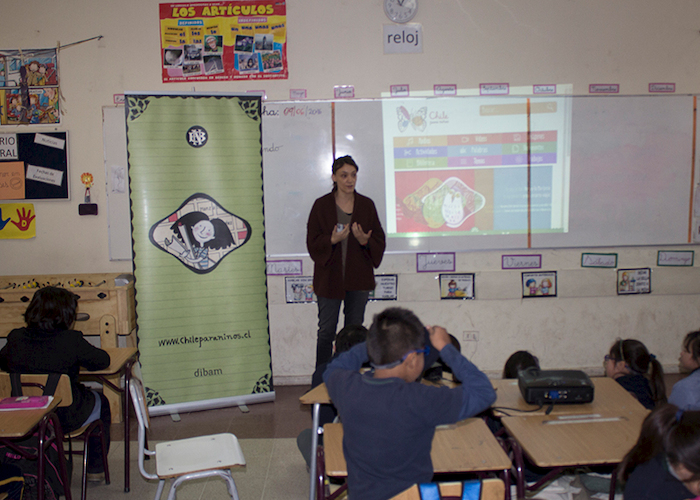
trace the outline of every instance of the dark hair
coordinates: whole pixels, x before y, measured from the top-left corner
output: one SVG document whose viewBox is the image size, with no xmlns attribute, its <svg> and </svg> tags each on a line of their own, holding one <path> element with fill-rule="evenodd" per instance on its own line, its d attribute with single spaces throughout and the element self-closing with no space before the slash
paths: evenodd
<svg viewBox="0 0 700 500">
<path fill-rule="evenodd" d="M 31 301 L 24 314 L 24 318 L 28 327 L 38 329 L 42 331 L 51 332 L 69 329 L 75 321 L 78 302 L 78 297 L 73 293 L 63 288 L 48 286 L 36 291 Z"/>
<path fill-rule="evenodd" d="M 637 466 L 648 461 L 660 453 L 664 452 L 672 466 L 682 465 L 693 474 L 692 480 L 700 479 L 700 411 L 679 411 L 678 407 L 670 404 L 664 404 L 653 410 L 644 420 L 638 441 L 624 458 L 619 467 L 619 477 L 621 481 L 626 481 Z"/>
<path fill-rule="evenodd" d="M 663 370 L 662 366 L 656 358 L 650 354 L 645 345 L 640 341 L 633 339 L 620 339 L 611 346 L 609 353 L 610 358 L 617 362 L 624 361 L 630 370 L 638 374 L 647 376 L 650 381 L 652 395 L 655 405 L 663 404 L 667 402 Z"/>
<path fill-rule="evenodd" d="M 539 363 L 537 358 L 527 351 L 523 351 L 522 350 L 514 353 L 509 357 L 504 366 L 502 378 L 507 379 L 513 379 L 518 378 L 519 372 L 533 367 L 539 369 Z"/>
<path fill-rule="evenodd" d="M 335 339 L 335 351 L 337 355 L 348 350 L 355 345 L 366 341 L 368 332 L 367 328 L 361 325 L 348 325 L 338 332 Z"/>
<path fill-rule="evenodd" d="M 349 165 L 354 167 L 359 172 L 359 168 L 353 158 L 349 155 L 345 155 L 334 160 L 332 167 L 332 174 L 334 174 L 341 168 L 345 165 Z M 337 183 L 333 181 L 333 191 L 337 191 Z"/>
<path fill-rule="evenodd" d="M 425 327 L 413 312 L 407 309 L 395 307 L 386 309 L 375 316 L 367 336 L 367 349 L 370 362 L 375 365 L 387 365 L 401 359 L 403 355 L 412 350 L 424 348 L 425 338 Z"/>
<path fill-rule="evenodd" d="M 683 347 L 690 353 L 692 357 L 695 361 L 700 362 L 700 341 L 697 340 L 700 339 L 700 330 L 696 331 L 693 331 L 687 334 L 683 342 Z"/>
<path fill-rule="evenodd" d="M 181 231 L 185 231 L 189 240 L 192 245 L 214 249 L 214 250 L 227 247 L 234 243 L 233 237 L 227 224 L 220 219 L 210 219 L 204 212 L 194 211 L 186 214 L 181 217 L 171 226 L 171 230 L 182 238 Z M 194 237 L 192 229 L 197 223 L 205 220 L 211 222 L 214 228 L 214 238 L 201 245 Z"/>
</svg>

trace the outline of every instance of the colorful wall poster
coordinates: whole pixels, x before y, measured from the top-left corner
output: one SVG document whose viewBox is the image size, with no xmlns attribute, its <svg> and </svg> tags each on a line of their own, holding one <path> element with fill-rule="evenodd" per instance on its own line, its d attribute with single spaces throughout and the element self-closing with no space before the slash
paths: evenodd
<svg viewBox="0 0 700 500">
<path fill-rule="evenodd" d="M 0 204 L 0 239 L 29 239 L 36 237 L 36 228 L 34 207 L 32 203 L 16 203 L 12 204 Z"/>
<path fill-rule="evenodd" d="M 261 397 L 272 392 L 262 194 L 261 119 L 260 96 L 162 95 L 126 95 L 128 149 L 134 266 L 140 358 L 149 404 L 164 412 L 181 404 L 207 401 L 207 405 L 223 406 L 232 397 Z"/>
<path fill-rule="evenodd" d="M 619 295 L 651 293 L 651 268 L 640 268 L 636 269 L 617 269 L 617 294 Z"/>
<path fill-rule="evenodd" d="M 557 294 L 557 271 L 546 271 L 542 272 L 522 272 L 522 294 L 523 298 L 543 297 L 555 297 Z"/>
<path fill-rule="evenodd" d="M 0 50 L 0 124 L 5 125 L 30 124 L 51 124 L 60 122 L 57 53 L 57 49 L 24 49 L 22 50 Z"/>
<path fill-rule="evenodd" d="M 439 278 L 440 286 L 440 296 L 441 300 L 446 299 L 475 299 L 474 281 L 475 275 L 474 273 L 460 273 L 458 274 L 440 274 Z"/>
<path fill-rule="evenodd" d="M 286 6 L 284 0 L 246 0 L 232 1 L 160 4 L 162 82 L 276 79 L 288 79 L 288 70 L 286 52 Z"/>
<path fill-rule="evenodd" d="M 285 294 L 287 303 L 309 303 L 316 302 L 317 298 L 314 292 L 313 285 L 313 276 L 301 276 L 297 277 L 285 277 Z"/>
</svg>

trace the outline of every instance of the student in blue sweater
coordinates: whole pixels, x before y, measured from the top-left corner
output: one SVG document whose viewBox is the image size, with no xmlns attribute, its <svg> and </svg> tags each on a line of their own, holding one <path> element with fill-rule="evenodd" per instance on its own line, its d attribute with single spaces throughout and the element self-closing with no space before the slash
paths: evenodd
<svg viewBox="0 0 700 500">
<path fill-rule="evenodd" d="M 348 490 L 353 499 L 382 500 L 390 498 L 416 483 L 432 481 L 433 471 L 430 453 L 436 426 L 453 423 L 480 413 L 495 401 L 496 395 L 487 376 L 457 351 L 445 329 L 437 326 L 428 328 L 432 345 L 462 384 L 454 388 L 429 386 L 417 382 L 424 368 L 424 359 L 431 347 L 425 343 L 425 327 L 411 311 L 400 308 L 390 308 L 375 316 L 366 343 L 359 344 L 337 358 L 328 366 L 323 377 L 332 400 L 338 410 L 344 429 L 343 449 L 348 469 Z M 358 370 L 368 359 L 374 370 L 361 375 Z"/>
<path fill-rule="evenodd" d="M 688 376 L 674 384 L 668 402 L 675 405 L 684 410 L 700 410 L 700 330 L 688 333 L 685 338 L 679 360 L 682 368 L 691 372 Z"/>
</svg>

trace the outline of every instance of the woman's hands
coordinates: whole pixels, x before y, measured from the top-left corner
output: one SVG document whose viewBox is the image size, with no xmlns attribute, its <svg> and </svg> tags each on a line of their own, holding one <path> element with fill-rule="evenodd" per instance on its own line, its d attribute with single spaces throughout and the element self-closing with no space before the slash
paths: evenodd
<svg viewBox="0 0 700 500">
<path fill-rule="evenodd" d="M 351 225 L 345 225 L 341 231 L 338 231 L 338 226 L 335 227 L 331 235 L 331 244 L 334 245 L 346 239 L 349 235 L 351 231 L 361 246 L 366 246 L 368 243 L 373 230 L 371 230 L 366 233 L 363 231 L 361 225 L 354 223 Z"/>
<path fill-rule="evenodd" d="M 349 235 L 350 231 L 350 226 L 346 224 L 341 231 L 338 231 L 338 226 L 336 225 L 333 230 L 331 236 L 331 244 L 334 245 L 346 239 Z"/>
<path fill-rule="evenodd" d="M 360 244 L 362 246 L 366 246 L 372 233 L 372 230 L 368 231 L 367 233 L 363 232 L 361 225 L 357 223 L 352 223 L 352 231 L 354 236 Z"/>
</svg>

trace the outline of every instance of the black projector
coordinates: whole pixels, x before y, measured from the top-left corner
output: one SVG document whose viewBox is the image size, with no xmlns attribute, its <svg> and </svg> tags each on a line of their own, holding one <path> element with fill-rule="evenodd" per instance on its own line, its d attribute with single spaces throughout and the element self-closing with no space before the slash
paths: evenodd
<svg viewBox="0 0 700 500">
<path fill-rule="evenodd" d="M 522 395 L 527 403 L 540 405 L 549 404 L 579 404 L 592 402 L 594 397 L 594 386 L 587 374 L 579 370 L 548 370 L 529 369 L 520 372 L 518 378 L 519 387 Z"/>
</svg>

